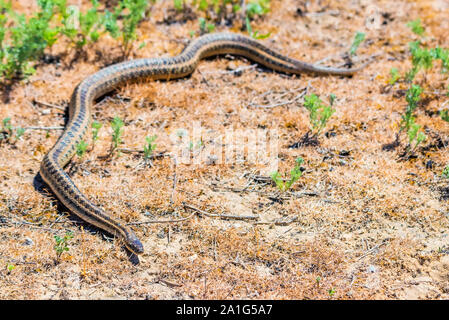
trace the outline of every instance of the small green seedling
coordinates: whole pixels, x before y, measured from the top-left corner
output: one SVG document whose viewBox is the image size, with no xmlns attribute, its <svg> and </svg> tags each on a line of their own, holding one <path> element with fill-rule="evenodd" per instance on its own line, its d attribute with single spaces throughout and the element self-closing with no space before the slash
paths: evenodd
<svg viewBox="0 0 449 320">
<path fill-rule="evenodd" d="M 447 178 L 445 179 L 449 179 L 449 165 L 445 165 L 447 166 L 443 169 L 442 173 L 442 177 Z"/>
<path fill-rule="evenodd" d="M 118 117 L 114 117 L 112 121 L 111 122 L 111 126 L 113 131 L 112 134 L 112 140 L 111 153 L 113 153 L 119 146 L 122 142 L 122 138 L 124 122 Z"/>
<path fill-rule="evenodd" d="M 122 58 L 127 59 L 132 50 L 134 42 L 138 39 L 137 28 L 140 22 L 145 18 L 146 10 L 150 2 L 146 0 L 121 0 L 112 13 L 106 9 L 104 17 L 104 24 L 106 29 L 113 38 L 117 39 L 121 42 Z"/>
<path fill-rule="evenodd" d="M 400 76 L 399 72 L 397 68 L 391 68 L 390 71 L 390 78 L 389 83 L 390 85 L 394 85 L 400 78 Z"/>
<path fill-rule="evenodd" d="M 420 101 L 420 97 L 423 91 L 423 89 L 418 85 L 413 84 L 407 92 L 406 95 L 406 100 L 408 104 L 405 112 L 402 116 L 401 130 L 404 129 L 408 132 L 415 119 L 414 117 L 414 113 L 416 109 L 418 106 L 418 102 Z"/>
<path fill-rule="evenodd" d="M 441 119 L 447 122 L 449 122 L 449 110 L 447 109 L 443 109 L 445 110 L 440 111 L 440 115 Z"/>
<path fill-rule="evenodd" d="M 365 40 L 366 34 L 358 31 L 356 34 L 352 44 L 350 48 L 349 52 L 351 56 L 355 55 L 357 50 L 362 42 Z"/>
<path fill-rule="evenodd" d="M 199 21 L 200 33 L 202 34 L 206 33 L 210 33 L 214 31 L 215 29 L 215 25 L 207 22 L 205 18 L 199 18 L 198 21 Z"/>
<path fill-rule="evenodd" d="M 259 31 L 255 30 L 254 32 L 253 30 L 250 21 L 249 17 L 247 15 L 245 19 L 246 28 L 251 37 L 255 39 L 264 39 L 268 38 L 271 34 L 271 32 L 264 34 L 259 34 Z"/>
<path fill-rule="evenodd" d="M 412 82 L 416 75 L 422 68 L 427 70 L 432 68 L 436 53 L 431 50 L 426 49 L 421 47 L 421 43 L 418 41 L 409 43 L 410 52 L 412 57 L 412 68 L 406 75 L 406 81 Z"/>
<path fill-rule="evenodd" d="M 157 137 L 158 136 L 154 135 L 149 137 L 147 135 L 146 139 L 145 137 L 146 143 L 144 146 L 144 159 L 147 164 L 150 160 L 150 158 L 152 155 L 157 146 L 154 142 L 157 138 Z"/>
<path fill-rule="evenodd" d="M 16 266 L 11 264 L 7 264 L 7 274 L 11 274 L 11 273 L 16 267 Z"/>
<path fill-rule="evenodd" d="M 253 0 L 255 1 L 250 1 L 246 6 L 246 14 L 249 18 L 253 18 L 256 14 L 257 15 L 261 16 L 267 14 L 270 10 L 270 0 Z"/>
<path fill-rule="evenodd" d="M 92 139 L 94 144 L 98 139 L 98 135 L 99 131 L 103 125 L 103 124 L 97 121 L 93 121 L 91 125 L 92 127 Z"/>
<path fill-rule="evenodd" d="M 87 150 L 88 144 L 88 143 L 83 140 L 82 140 L 77 144 L 76 149 L 76 153 L 78 157 L 82 158 L 85 154 Z"/>
<path fill-rule="evenodd" d="M 13 127 L 11 123 L 11 119 L 12 118 L 8 117 L 2 120 L 2 126 L 0 129 L 0 142 L 3 140 L 9 142 L 7 143 L 13 144 L 19 140 L 20 140 L 24 133 L 25 133 L 25 129 L 20 127 Z M 15 135 L 14 133 L 15 130 Z"/>
<path fill-rule="evenodd" d="M 413 122 L 414 123 L 411 123 L 408 131 L 407 132 L 409 140 L 409 151 L 411 152 L 415 150 L 419 145 L 427 139 L 427 137 L 424 133 L 420 131 L 421 127 L 421 126 Z"/>
<path fill-rule="evenodd" d="M 281 192 L 284 192 L 290 189 L 293 185 L 302 175 L 301 166 L 304 162 L 303 158 L 299 157 L 298 157 L 295 162 L 295 167 L 291 170 L 290 175 L 290 179 L 286 181 L 280 177 L 280 175 L 278 171 L 273 172 L 271 175 L 272 180 L 273 180 L 278 188 Z"/>
<path fill-rule="evenodd" d="M 175 9 L 178 11 L 182 11 L 184 8 L 184 0 L 173 0 Z"/>
<path fill-rule="evenodd" d="M 332 102 L 330 106 L 324 105 L 321 99 L 315 94 L 312 94 L 304 97 L 304 104 L 305 108 L 309 111 L 310 129 L 313 136 L 317 137 L 326 126 L 329 119 L 334 114 L 336 110 L 332 106 L 336 98 L 335 95 L 330 98 Z"/>
<path fill-rule="evenodd" d="M 414 33 L 419 36 L 423 36 L 425 32 L 425 30 L 421 23 L 421 21 L 420 19 L 416 19 L 416 20 L 411 21 L 406 24 L 412 31 Z"/>
<path fill-rule="evenodd" d="M 55 235 L 54 238 L 55 242 L 54 249 L 58 258 L 59 259 L 63 253 L 69 251 L 69 247 L 68 245 L 69 241 L 73 238 L 73 233 L 71 232 L 66 232 L 66 234 L 62 237 Z"/>
</svg>

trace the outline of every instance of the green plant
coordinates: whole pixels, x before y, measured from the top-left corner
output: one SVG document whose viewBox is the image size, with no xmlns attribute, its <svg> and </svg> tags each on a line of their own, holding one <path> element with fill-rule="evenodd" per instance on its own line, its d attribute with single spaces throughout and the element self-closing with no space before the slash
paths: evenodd
<svg viewBox="0 0 449 320">
<path fill-rule="evenodd" d="M 440 115 L 441 119 L 447 122 L 449 122 L 449 110 L 447 109 L 442 110 L 440 111 Z"/>
<path fill-rule="evenodd" d="M 200 18 L 198 19 L 199 23 L 200 31 L 201 34 L 213 32 L 215 29 L 215 25 L 207 22 L 205 18 Z"/>
<path fill-rule="evenodd" d="M 175 9 L 178 11 L 182 11 L 184 8 L 184 0 L 173 0 Z"/>
<path fill-rule="evenodd" d="M 77 50 L 81 50 L 86 45 L 92 43 L 97 42 L 100 36 L 100 31 L 103 26 L 103 18 L 98 9 L 99 5 L 98 0 L 91 0 L 92 7 L 84 13 L 79 11 L 78 7 L 66 5 L 66 0 L 60 0 L 58 7 L 62 18 L 62 22 L 61 33 L 68 37 L 73 45 L 74 44 Z"/>
<path fill-rule="evenodd" d="M 432 58 L 441 60 L 442 64 L 441 63 L 442 68 L 442 72 L 447 72 L 449 69 L 449 50 L 439 47 L 434 48 L 430 49 L 430 54 L 434 57 Z"/>
<path fill-rule="evenodd" d="M 270 32 L 266 34 L 259 34 L 259 31 L 253 31 L 250 21 L 250 19 L 247 15 L 245 18 L 246 28 L 251 37 L 255 39 L 263 39 L 268 38 L 271 34 Z"/>
<path fill-rule="evenodd" d="M 87 151 L 88 143 L 83 140 L 81 140 L 76 146 L 76 153 L 78 157 L 82 158 L 86 152 Z"/>
<path fill-rule="evenodd" d="M 6 141 L 9 143 L 14 143 L 19 140 L 20 140 L 24 133 L 25 133 L 25 129 L 20 127 L 13 127 L 11 123 L 11 119 L 12 118 L 8 117 L 2 120 L 2 126 L 0 130 L 0 144 L 2 141 Z"/>
<path fill-rule="evenodd" d="M 410 126 L 407 132 L 409 140 L 409 152 L 411 152 L 415 150 L 421 143 L 425 141 L 427 137 L 424 133 L 419 131 L 421 128 L 421 126 L 413 122 L 410 125 Z"/>
<path fill-rule="evenodd" d="M 417 107 L 420 100 L 420 96 L 422 93 L 422 88 L 418 85 L 413 84 L 409 89 L 406 94 L 406 100 L 408 104 L 407 105 L 406 110 L 404 114 L 402 117 L 401 129 L 406 129 L 404 130 L 408 131 L 412 123 L 414 123 L 414 112 Z"/>
<path fill-rule="evenodd" d="M 58 259 L 60 258 L 63 253 L 69 251 L 69 247 L 68 245 L 69 241 L 73 238 L 73 233 L 71 232 L 66 232 L 66 234 L 62 237 L 61 237 L 57 235 L 54 236 L 55 243 L 54 248 L 55 251 Z"/>
<path fill-rule="evenodd" d="M 98 139 L 98 135 L 99 131 L 103 125 L 103 124 L 97 121 L 93 121 L 91 125 L 92 129 L 92 142 L 95 143 Z"/>
<path fill-rule="evenodd" d="M 280 191 L 284 192 L 290 189 L 293 185 L 302 175 L 301 166 L 304 162 L 304 160 L 300 157 L 298 157 L 295 162 L 295 167 L 291 170 L 290 174 L 290 178 L 286 181 L 284 181 L 283 177 L 282 179 L 279 172 L 277 171 L 271 173 L 271 177 Z"/>
<path fill-rule="evenodd" d="M 146 142 L 144 146 L 144 158 L 145 162 L 147 162 L 149 161 L 151 156 L 156 148 L 157 145 L 153 142 L 157 139 L 157 136 L 155 134 L 154 136 L 147 137 L 145 138 Z"/>
<path fill-rule="evenodd" d="M 431 69 L 433 65 L 433 61 L 435 58 L 435 53 L 430 50 L 421 47 L 421 43 L 417 41 L 409 43 L 409 47 L 412 58 L 412 68 L 406 75 L 407 81 L 412 82 L 418 72 L 422 69 Z"/>
<path fill-rule="evenodd" d="M 421 21 L 420 19 L 416 19 L 416 20 L 411 21 L 407 23 L 407 26 L 411 29 L 413 33 L 417 34 L 419 36 L 423 36 L 425 31 L 424 27 L 421 25 Z"/>
<path fill-rule="evenodd" d="M 113 131 L 112 134 L 112 142 L 111 153 L 113 153 L 118 147 L 122 142 L 121 135 L 122 137 L 124 122 L 118 117 L 114 117 L 112 121 L 111 122 L 111 126 Z"/>
<path fill-rule="evenodd" d="M 357 31 L 352 44 L 349 51 L 350 55 L 355 55 L 357 50 L 361 43 L 365 40 L 366 34 L 362 32 Z"/>
<path fill-rule="evenodd" d="M 391 68 L 390 71 L 390 78 L 389 83 L 390 85 L 394 85 L 400 78 L 399 72 L 397 68 Z"/>
<path fill-rule="evenodd" d="M 270 0 L 257 0 L 253 1 L 250 1 L 246 6 L 246 13 L 247 17 L 252 18 L 256 15 L 260 15 L 259 16 L 267 14 L 270 10 Z"/>
<path fill-rule="evenodd" d="M 449 179 L 449 165 L 445 165 L 447 166 L 443 169 L 442 174 L 442 176 L 447 179 Z"/>
<path fill-rule="evenodd" d="M 333 114 L 337 110 L 332 107 L 332 105 L 335 99 L 335 95 L 332 99 L 332 103 L 330 106 L 324 105 L 321 99 L 315 94 L 312 94 L 304 97 L 304 106 L 309 112 L 310 126 L 311 132 L 314 137 L 318 136 L 325 127 L 328 121 Z"/>
<path fill-rule="evenodd" d="M 145 17 L 146 10 L 150 2 L 146 0 L 121 0 L 118 4 L 113 12 L 105 10 L 105 19 L 104 21 L 106 29 L 114 39 L 119 39 L 121 43 L 122 55 L 125 60 L 128 57 L 133 47 L 134 42 L 137 38 L 137 26 Z M 118 23 L 119 17 L 121 18 L 121 24 Z"/>
<path fill-rule="evenodd" d="M 10 1 L 7 5 L 3 0 L 1 6 L 3 11 L 0 18 L 1 63 L 0 72 L 0 76 L 9 79 L 23 79 L 36 72 L 32 63 L 42 57 L 45 49 L 49 48 L 56 42 L 58 33 L 58 28 L 52 28 L 50 23 L 55 13 L 56 4 L 53 0 L 37 0 L 39 11 L 29 18 L 24 15 L 18 14 L 11 9 Z M 12 27 L 5 28 L 6 22 L 10 20 Z"/>
</svg>

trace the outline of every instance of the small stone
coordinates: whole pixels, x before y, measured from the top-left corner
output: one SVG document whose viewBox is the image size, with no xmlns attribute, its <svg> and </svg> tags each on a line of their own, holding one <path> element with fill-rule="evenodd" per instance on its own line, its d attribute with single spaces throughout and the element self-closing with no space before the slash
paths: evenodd
<svg viewBox="0 0 449 320">
<path fill-rule="evenodd" d="M 32 239 L 27 237 L 24 239 L 24 243 L 22 244 L 30 246 L 34 245 L 34 243 Z"/>
<path fill-rule="evenodd" d="M 208 165 L 215 165 L 217 163 L 218 159 L 219 158 L 215 155 L 211 155 L 209 156 L 208 157 L 206 163 Z"/>
<path fill-rule="evenodd" d="M 377 272 L 377 267 L 373 265 L 370 265 L 368 268 L 368 272 L 373 273 Z"/>
</svg>

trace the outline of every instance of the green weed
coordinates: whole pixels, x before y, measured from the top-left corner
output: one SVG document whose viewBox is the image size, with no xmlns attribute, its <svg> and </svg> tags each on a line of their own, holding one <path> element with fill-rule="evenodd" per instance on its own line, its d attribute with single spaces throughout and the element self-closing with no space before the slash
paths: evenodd
<svg viewBox="0 0 449 320">
<path fill-rule="evenodd" d="M 304 97 L 304 104 L 305 108 L 309 111 L 310 129 L 313 136 L 317 137 L 326 126 L 328 121 L 333 114 L 337 110 L 332 107 L 335 99 L 335 95 L 331 98 L 331 102 L 332 102 L 330 106 L 324 105 L 321 99 L 315 94 L 312 94 Z"/>
<path fill-rule="evenodd" d="M 93 121 L 91 125 L 92 129 L 92 142 L 95 143 L 98 139 L 99 130 L 102 128 L 103 124 L 97 121 Z"/>
<path fill-rule="evenodd" d="M 152 155 L 157 146 L 154 142 L 157 138 L 157 136 L 155 135 L 153 136 L 148 136 L 145 138 L 146 142 L 144 146 L 144 159 L 147 164 L 149 162 Z"/>
<path fill-rule="evenodd" d="M 55 235 L 54 238 L 55 242 L 54 249 L 56 253 L 58 260 L 60 259 L 61 255 L 65 252 L 69 251 L 69 245 L 68 247 L 69 242 L 73 237 L 73 233 L 71 232 L 66 232 L 66 234 L 62 237 Z"/>
<path fill-rule="evenodd" d="M 416 19 L 416 20 L 411 21 L 407 23 L 407 25 L 412 31 L 414 33 L 419 36 L 423 36 L 425 31 L 424 27 L 421 25 L 421 21 L 420 19 Z"/>
<path fill-rule="evenodd" d="M 24 133 L 25 133 L 25 129 L 20 127 L 13 127 L 11 123 L 11 119 L 12 118 L 8 117 L 2 120 L 2 125 L 0 129 L 0 145 L 2 141 L 6 141 L 8 143 L 13 144 L 19 140 L 20 140 Z"/>
<path fill-rule="evenodd" d="M 394 85 L 400 78 L 400 76 L 399 72 L 397 68 L 391 68 L 390 71 L 390 78 L 389 83 L 390 85 Z"/>
<path fill-rule="evenodd" d="M 117 149 L 122 142 L 122 137 L 124 122 L 118 117 L 114 117 L 110 124 L 111 124 L 112 130 L 113 130 L 112 134 L 112 138 L 111 155 Z"/>
<path fill-rule="evenodd" d="M 100 37 L 102 26 L 103 28 L 103 19 L 102 14 L 98 11 L 99 4 L 98 0 L 91 0 L 92 7 L 84 13 L 79 11 L 78 7 L 72 6 L 66 6 L 66 0 L 61 0 L 59 5 L 60 13 L 62 17 L 62 22 L 61 33 L 68 37 L 77 50 L 81 50 L 85 45 L 97 42 Z"/>
<path fill-rule="evenodd" d="M 121 0 L 118 4 L 113 12 L 105 10 L 105 17 L 104 19 L 105 27 L 112 37 L 119 40 L 121 44 L 122 56 L 125 60 L 128 57 L 133 47 L 133 43 L 137 38 L 137 27 L 141 21 L 145 18 L 145 14 L 149 4 L 149 1 L 145 0 Z M 121 19 L 121 23 L 119 24 L 119 18 Z"/>
<path fill-rule="evenodd" d="M 362 32 L 357 31 L 352 44 L 350 48 L 349 52 L 351 56 L 355 55 L 357 50 L 362 42 L 365 40 L 366 34 Z"/>
<path fill-rule="evenodd" d="M 0 5 L 2 9 L 2 13 L 0 17 L 0 39 L 1 59 L 0 76 L 7 79 L 22 79 L 27 77 L 35 72 L 33 62 L 39 59 L 43 56 L 45 49 L 51 47 L 57 41 L 58 29 L 52 28 L 50 23 L 55 13 L 56 6 L 53 0 L 38 0 L 39 11 L 29 18 L 22 14 L 18 14 L 11 9 L 11 2 L 6 3 L 2 1 Z M 7 28 L 5 27 L 7 22 L 11 22 L 12 26 Z"/>
<path fill-rule="evenodd" d="M 87 150 L 88 144 L 88 143 L 83 140 L 81 140 L 76 146 L 76 153 L 78 157 L 82 158 L 85 154 Z"/>
<path fill-rule="evenodd" d="M 304 162 L 304 160 L 300 157 L 298 157 L 295 162 L 295 167 L 291 170 L 290 174 L 290 178 L 286 181 L 284 181 L 281 177 L 280 173 L 277 171 L 271 173 L 271 177 L 280 191 L 284 192 L 290 189 L 293 185 L 302 175 L 301 166 Z"/>
<path fill-rule="evenodd" d="M 442 177 L 447 178 L 445 179 L 449 179 L 449 165 L 445 165 L 447 166 L 443 169 L 442 173 Z"/>
</svg>

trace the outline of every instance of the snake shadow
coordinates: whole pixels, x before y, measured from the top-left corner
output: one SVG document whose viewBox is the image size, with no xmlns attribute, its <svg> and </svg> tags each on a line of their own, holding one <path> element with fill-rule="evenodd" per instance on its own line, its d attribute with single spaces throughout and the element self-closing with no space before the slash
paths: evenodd
<svg viewBox="0 0 449 320">
<path fill-rule="evenodd" d="M 38 172 L 33 179 L 33 186 L 35 190 L 45 197 L 50 199 L 56 201 L 57 205 L 57 210 L 59 214 L 69 213 L 68 217 L 69 221 L 77 226 L 82 226 L 84 230 L 94 235 L 101 234 L 106 242 L 111 240 L 115 236 L 106 231 L 87 223 L 74 214 L 72 214 L 68 208 L 60 201 L 56 197 L 51 189 L 47 185 Z M 134 265 L 138 265 L 140 262 L 139 258 L 137 255 L 130 251 L 123 245 L 122 247 L 125 251 L 127 255 L 128 260 Z"/>
</svg>

